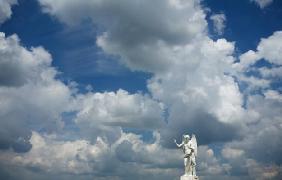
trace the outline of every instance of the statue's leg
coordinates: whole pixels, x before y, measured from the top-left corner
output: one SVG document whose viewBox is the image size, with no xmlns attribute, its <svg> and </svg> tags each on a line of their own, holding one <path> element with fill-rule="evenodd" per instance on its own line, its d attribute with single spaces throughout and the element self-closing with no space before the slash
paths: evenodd
<svg viewBox="0 0 282 180">
<path fill-rule="evenodd" d="M 196 176 L 196 169 L 194 164 L 193 167 L 193 175 Z"/>
<path fill-rule="evenodd" d="M 185 172 L 186 175 L 191 175 L 192 173 L 191 158 L 189 157 L 185 157 L 187 158 L 184 158 Z"/>
<path fill-rule="evenodd" d="M 192 175 L 193 168 L 192 164 L 192 160 L 190 156 L 189 158 L 189 166 L 188 164 L 189 168 L 188 167 L 189 171 L 189 174 Z"/>
<path fill-rule="evenodd" d="M 192 166 L 192 175 L 196 176 L 196 164 L 195 157 L 193 157 L 192 160 L 191 164 Z"/>
<path fill-rule="evenodd" d="M 195 167 L 194 163 L 192 161 L 191 164 L 191 174 L 195 176 L 196 176 Z"/>
<path fill-rule="evenodd" d="M 184 158 L 184 164 L 185 174 L 189 173 L 188 172 L 188 168 L 187 170 L 188 164 L 188 158 Z"/>
</svg>

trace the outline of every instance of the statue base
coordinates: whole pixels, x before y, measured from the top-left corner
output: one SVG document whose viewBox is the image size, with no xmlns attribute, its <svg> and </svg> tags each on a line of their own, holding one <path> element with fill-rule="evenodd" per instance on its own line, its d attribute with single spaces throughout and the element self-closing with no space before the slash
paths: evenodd
<svg viewBox="0 0 282 180">
<path fill-rule="evenodd" d="M 181 175 L 180 180 L 199 180 L 198 176 L 190 175 L 186 175 L 186 174 L 182 176 Z"/>
</svg>

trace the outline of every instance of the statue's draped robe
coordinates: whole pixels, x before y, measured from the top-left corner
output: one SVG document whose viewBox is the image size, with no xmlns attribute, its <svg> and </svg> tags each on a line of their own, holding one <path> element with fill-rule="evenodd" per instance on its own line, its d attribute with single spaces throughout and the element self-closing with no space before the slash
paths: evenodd
<svg viewBox="0 0 282 180">
<path fill-rule="evenodd" d="M 196 163 L 195 158 L 195 152 L 194 154 L 195 149 L 193 145 L 191 139 L 189 142 L 185 144 L 185 142 L 182 147 L 183 148 L 184 156 L 185 173 L 185 174 L 194 175 L 195 175 L 195 167 Z"/>
</svg>

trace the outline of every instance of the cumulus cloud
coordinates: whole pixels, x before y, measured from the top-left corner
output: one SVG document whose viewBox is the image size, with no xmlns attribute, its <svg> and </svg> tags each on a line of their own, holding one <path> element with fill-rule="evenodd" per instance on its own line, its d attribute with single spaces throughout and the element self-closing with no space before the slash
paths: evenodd
<svg viewBox="0 0 282 180">
<path fill-rule="evenodd" d="M 175 174 L 179 172 L 176 168 L 181 159 L 180 154 L 175 151 L 177 150 L 167 150 L 162 148 L 159 143 L 159 135 L 155 132 L 155 141 L 152 143 L 144 143 L 139 136 L 129 133 L 121 135 L 119 139 L 110 145 L 104 141 L 98 136 L 94 144 L 82 139 L 73 141 L 67 141 L 59 140 L 56 135 L 41 135 L 36 132 L 32 132 L 30 142 L 32 145 L 32 149 L 25 154 L 21 153 L 18 154 L 10 151 L 3 152 L 0 156 L 1 162 L 5 162 L 8 165 L 26 166 L 32 168 L 38 168 L 44 172 L 51 172 L 51 174 L 70 173 L 79 178 L 82 175 L 90 173 L 98 178 L 103 176 L 103 173 L 111 172 L 110 177 L 117 177 L 123 179 L 127 179 L 127 176 L 132 174 L 137 175 L 136 178 L 140 179 L 147 176 L 147 174 L 155 175 L 159 173 L 159 167 L 162 166 L 168 172 L 162 171 L 167 175 L 166 179 L 173 177 L 171 173 Z M 123 170 L 126 166 L 128 174 Z M 150 167 L 146 165 L 150 163 Z"/>
<path fill-rule="evenodd" d="M 258 179 L 277 179 L 281 178 L 282 174 L 282 170 L 281 166 L 273 165 L 266 165 L 259 163 L 252 159 L 248 159 L 246 164 L 248 169 L 248 173 L 249 173 L 251 178 Z"/>
<path fill-rule="evenodd" d="M 131 158 L 141 163 L 132 167 L 134 172 L 139 168 L 141 177 L 143 171 L 148 171 L 147 174 L 153 174 L 162 171 L 158 166 L 165 166 L 170 159 L 158 158 L 153 159 L 157 154 L 164 157 L 168 154 L 163 154 L 157 136 L 155 144 L 147 144 L 138 136 L 123 133 L 122 128 L 127 127 L 154 130 L 160 128 L 164 122 L 162 117 L 163 105 L 149 96 L 140 93 L 130 94 L 122 89 L 115 92 L 94 93 L 90 91 L 86 94 L 79 94 L 72 85 L 67 85 L 55 77 L 59 72 L 51 66 L 52 57 L 43 47 L 36 47 L 29 49 L 22 46 L 17 35 L 7 37 L 1 32 L 0 47 L 0 62 L 3 68 L 10 71 L 1 71 L 0 102 L 1 127 L 0 131 L 1 165 L 4 169 L 17 166 L 22 171 L 29 171 L 23 167 L 33 168 L 53 175 L 58 173 L 77 174 L 90 174 L 92 178 L 95 171 L 95 176 L 106 176 L 100 174 L 105 171 L 105 173 L 114 166 L 118 172 L 116 177 L 125 176 L 121 163 L 130 168 Z M 60 136 L 70 122 L 65 122 L 63 113 L 73 113 L 72 121 L 81 129 L 81 133 L 75 131 L 74 135 L 76 140 L 60 139 L 65 135 Z M 40 176 L 34 172 L 30 176 L 25 173 L 24 178 L 32 177 L 42 179 L 47 178 Z M 155 171 L 146 167 L 148 163 L 155 164 Z M 120 152 L 130 147 L 128 157 Z M 176 173 L 178 169 L 169 167 L 166 171 Z M 146 156 L 151 152 L 153 156 Z M 177 154 L 172 159 L 178 158 Z M 113 151 L 110 147 L 116 147 Z"/>
<path fill-rule="evenodd" d="M 280 153 L 282 149 L 280 141 L 281 135 L 281 92 L 272 89 L 269 83 L 268 85 L 261 89 L 262 93 L 257 93 L 247 94 L 246 105 L 247 114 L 244 116 L 246 125 L 243 131 L 243 135 L 242 139 L 226 143 L 224 148 L 222 151 L 222 156 L 230 162 L 232 168 L 230 174 L 245 174 L 251 178 L 260 179 L 277 179 L 281 178 L 281 158 Z M 277 68 L 269 68 L 268 71 L 271 72 L 271 70 Z M 246 168 L 241 168 L 243 163 Z M 261 77 L 265 78 L 266 76 Z"/>
<path fill-rule="evenodd" d="M 32 48 L 29 50 L 21 46 L 19 42 L 19 38 L 15 35 L 5 37 L 5 33 L 1 33 L 0 40 L 0 73 L 0 107 L 1 127 L 0 131 L 1 137 L 1 148 L 8 148 L 12 145 L 15 150 L 21 150 L 22 147 L 24 151 L 29 150 L 24 146 L 31 134 L 30 130 L 31 126 L 35 127 L 37 126 L 44 127 L 47 131 L 61 127 L 60 118 L 60 113 L 67 109 L 67 105 L 69 101 L 71 92 L 68 86 L 55 79 L 57 72 L 51 65 L 51 55 L 46 50 L 41 47 Z"/>
<path fill-rule="evenodd" d="M 44 68 L 50 66 L 51 62 L 51 55 L 41 47 L 35 48 L 31 48 L 31 51 L 28 50 L 20 45 L 19 39 L 17 35 L 13 35 L 5 38 L 5 34 L 1 32 L 0 35 L 0 77 L 0 86 L 22 86 L 30 80 L 35 81 L 39 81 L 42 79 L 36 75 L 45 70 Z M 49 76 L 52 76 L 55 72 L 53 68 L 49 68 Z M 48 78 L 48 75 L 46 70 L 46 78 Z"/>
<path fill-rule="evenodd" d="M 249 112 L 252 112 L 253 116 L 249 116 L 247 121 L 248 125 L 245 131 L 244 136 L 241 140 L 237 140 L 232 142 L 226 143 L 221 153 L 222 153 L 223 158 L 227 159 L 232 168 L 230 172 L 234 174 L 247 174 L 250 178 L 261 179 L 277 179 L 281 178 L 281 163 L 282 159 L 280 153 L 282 151 L 280 139 L 281 137 L 281 95 L 279 92 L 272 90 L 268 90 L 262 95 L 254 95 L 249 97 L 247 101 L 247 108 Z M 245 168 L 241 168 L 243 163 Z"/>
<path fill-rule="evenodd" d="M 148 88 L 155 98 L 159 99 L 169 106 L 168 128 L 163 130 L 165 139 L 169 139 L 177 137 L 186 130 L 192 131 L 197 133 L 201 139 L 203 143 L 209 143 L 219 141 L 225 141 L 229 139 L 236 138 L 236 133 L 238 136 L 237 128 L 240 124 L 244 113 L 242 106 L 243 101 L 238 86 L 232 77 L 224 74 L 230 71 L 233 60 L 232 54 L 234 47 L 233 43 L 228 42 L 224 39 L 220 39 L 215 42 L 208 38 L 207 39 L 179 48 L 177 57 L 183 59 L 180 66 L 177 62 L 165 73 L 155 74 L 148 84 Z M 223 130 L 215 132 L 212 124 Z M 226 133 L 223 139 L 219 133 Z M 202 125 L 207 123 L 207 127 Z"/>
<path fill-rule="evenodd" d="M 221 14 L 223 13 L 219 14 L 214 14 L 210 16 L 210 18 L 213 22 L 214 30 L 218 35 L 222 35 L 224 33 L 226 18 L 225 14 Z"/>
<path fill-rule="evenodd" d="M 211 179 L 218 175 L 222 175 L 223 174 L 229 170 L 229 167 L 225 164 L 221 164 L 218 158 L 216 158 L 213 150 L 207 146 L 201 146 L 199 147 L 198 158 L 198 165 L 199 173 L 206 179 Z"/>
<path fill-rule="evenodd" d="M 153 98 L 163 102 L 169 108 L 168 127 L 176 127 L 174 128 L 164 128 L 162 134 L 172 134 L 166 137 L 172 139 L 175 134 L 175 129 L 181 128 L 195 127 L 207 144 L 213 140 L 222 140 L 219 136 L 211 138 L 207 137 L 211 136 L 205 129 L 200 126 L 201 122 L 214 122 L 224 129 L 228 127 L 230 134 L 227 139 L 236 137 L 237 126 L 240 126 L 241 117 L 244 113 L 242 106 L 243 101 L 238 86 L 233 78 L 225 74 L 232 70 L 234 43 L 221 39 L 213 41 L 206 34 L 206 23 L 204 11 L 200 7 L 199 1 L 157 1 L 152 6 L 152 2 L 144 1 L 138 3 L 134 1 L 119 3 L 118 9 L 116 3 L 105 1 L 78 2 L 72 1 L 67 3 L 48 0 L 40 0 L 43 11 L 56 17 L 63 22 L 72 25 L 79 24 L 79 20 L 83 18 L 90 18 L 95 24 L 104 28 L 103 33 L 97 37 L 97 43 L 106 53 L 111 54 L 118 55 L 123 63 L 133 70 L 140 70 L 153 72 L 153 76 L 148 83 L 148 87 Z M 194 120 L 199 114 L 203 114 L 200 121 Z M 140 7 L 147 9 L 145 13 L 140 11 Z M 150 8 L 159 6 L 158 10 Z M 73 11 L 80 12 L 75 14 L 69 12 Z M 213 128 L 209 132 L 214 133 Z"/>
<path fill-rule="evenodd" d="M 95 145 L 90 145 L 88 141 L 83 140 L 79 140 L 70 142 L 58 141 L 55 140 L 55 136 L 50 135 L 48 136 L 43 136 L 33 131 L 30 141 L 32 145 L 32 149 L 28 153 L 22 154 L 14 154 L 11 152 L 7 152 L 8 155 L 4 156 L 2 155 L 1 159 L 6 158 L 10 158 L 10 160 L 6 159 L 6 162 L 28 166 L 33 167 L 40 168 L 46 171 L 58 171 L 62 172 L 79 173 L 84 173 L 89 172 L 93 169 L 89 167 L 87 163 L 90 158 L 95 158 L 98 162 L 103 153 L 107 153 L 109 148 L 102 140 L 98 138 Z"/>
<path fill-rule="evenodd" d="M 13 5 L 17 4 L 17 0 L 1 0 L 0 3 L 0 25 L 6 21 L 6 20 L 10 18 L 12 14 L 12 10 L 11 9 Z"/>
<path fill-rule="evenodd" d="M 282 39 L 282 31 L 276 31 L 270 36 L 266 38 L 262 38 L 259 43 L 257 47 L 256 51 L 250 50 L 243 54 L 239 56 L 240 62 L 235 63 L 231 66 L 239 73 L 235 73 L 238 78 L 243 82 L 247 83 L 251 92 L 260 89 L 265 89 L 269 88 L 272 83 L 278 81 L 281 76 L 281 70 L 280 72 L 282 60 L 280 55 L 282 47 L 280 42 Z M 262 61 L 266 61 L 262 67 L 258 68 L 255 66 L 257 62 Z M 255 72 L 260 75 L 260 77 L 252 76 Z M 267 65 L 268 62 L 268 67 Z"/>
<path fill-rule="evenodd" d="M 229 159 L 235 159 L 241 157 L 244 153 L 245 152 L 241 149 L 235 149 L 228 147 L 226 149 L 225 147 L 222 151 L 222 154 L 224 158 Z"/>
<path fill-rule="evenodd" d="M 147 128 L 153 129 L 160 128 L 163 123 L 162 115 L 163 111 L 162 104 L 151 99 L 148 95 L 136 94 L 130 94 L 124 90 L 120 90 L 116 93 L 112 92 L 80 94 L 73 94 L 75 93 L 73 88 L 56 79 L 57 71 L 51 64 L 52 60 L 51 56 L 44 48 L 40 47 L 32 48 L 29 50 L 21 46 L 19 39 L 15 34 L 6 38 L 4 33 L 1 33 L 0 44 L 0 73 L 0 90 L 1 108 L 0 112 L 2 129 L 1 127 L 1 147 L 5 148 L 9 148 L 9 142 L 13 144 L 17 144 L 26 142 L 30 136 L 29 125 L 38 129 L 42 128 L 46 131 L 63 128 L 64 124 L 61 116 L 63 112 L 76 111 L 76 119 L 74 120 L 79 126 L 83 126 L 90 131 L 96 130 L 98 135 L 101 131 L 108 129 L 115 129 L 114 132 L 120 132 L 119 128 L 112 127 L 122 127 Z M 12 133 L 17 132 L 19 135 Z"/>
<path fill-rule="evenodd" d="M 270 63 L 276 64 L 277 65 L 281 65 L 282 63 L 282 59 L 280 55 L 281 53 L 282 46 L 280 42 L 281 42 L 282 38 L 282 31 L 276 31 L 270 36 L 266 38 L 262 38 L 259 43 L 257 47 L 257 52 L 250 50 L 240 56 L 240 62 L 237 66 L 241 68 L 247 68 L 254 64 L 257 61 L 263 58 Z"/>
<path fill-rule="evenodd" d="M 133 176 L 138 179 L 146 178 L 157 179 L 162 176 L 162 179 L 174 179 L 182 173 L 178 170 L 182 165 L 181 149 L 166 149 L 161 146 L 160 141 L 160 134 L 154 131 L 154 141 L 150 143 L 146 143 L 142 141 L 140 136 L 130 133 L 122 133 L 120 137 L 114 142 L 109 144 L 98 136 L 94 143 L 83 139 L 75 140 L 71 141 L 67 140 L 61 140 L 56 134 L 42 135 L 33 131 L 30 140 L 33 149 L 26 153 L 17 153 L 10 151 L 2 152 L 0 155 L 1 165 L 8 166 L 29 167 L 29 173 L 35 173 L 39 171 L 43 175 L 38 179 L 43 179 L 47 176 L 43 173 L 49 173 L 48 177 L 60 177 L 60 174 L 70 174 L 78 179 L 86 179 L 93 177 L 99 179 L 103 179 L 105 173 L 108 174 L 105 178 L 122 179 L 129 179 Z M 221 164 L 218 158 L 215 156 L 214 151 L 207 146 L 199 146 L 198 158 L 198 168 L 201 178 L 209 178 L 220 175 L 229 171 L 230 167 L 226 164 Z"/>
<path fill-rule="evenodd" d="M 270 36 L 266 38 L 262 38 L 257 48 L 257 52 L 258 54 L 261 58 L 265 58 L 267 60 L 271 63 L 279 65 L 282 65 L 282 59 L 280 55 L 282 50 L 281 39 L 282 41 L 282 31 L 276 31 Z"/>
<path fill-rule="evenodd" d="M 148 84 L 149 89 L 153 96 L 152 97 L 171 105 L 171 109 L 182 106 L 192 109 L 200 109 L 215 116 L 220 122 L 227 123 L 231 123 L 239 120 L 239 116 L 243 113 L 241 97 L 237 85 L 231 77 L 224 75 L 224 73 L 228 72 L 234 59 L 232 56 L 234 49 L 234 44 L 223 39 L 214 41 L 207 37 L 205 31 L 207 23 L 205 19 L 205 15 L 198 1 L 156 1 L 154 5 L 147 1 L 140 3 L 130 1 L 123 5 L 119 4 L 118 9 L 116 3 L 106 1 L 76 2 L 62 2 L 58 4 L 57 1 L 41 0 L 43 11 L 55 16 L 60 20 L 69 24 L 78 23 L 77 20 L 88 17 L 96 24 L 104 28 L 104 32 L 97 38 L 97 43 L 106 53 L 118 55 L 127 66 L 133 70 L 137 69 L 146 71 L 153 72 L 154 76 Z M 147 13 L 140 12 L 140 7 L 147 7 Z M 104 7 L 113 14 L 105 15 Z M 77 14 L 70 13 L 70 10 L 81 12 Z M 159 6 L 158 10 L 150 8 Z M 217 67 L 212 70 L 210 66 Z M 176 118 L 171 117 L 171 122 Z M 230 98 L 226 102 L 226 96 Z M 187 121 L 194 121 L 190 119 Z"/>
<path fill-rule="evenodd" d="M 240 54 L 239 60 L 240 58 L 240 63 L 237 63 L 233 65 L 236 68 L 241 71 L 246 70 L 249 66 L 254 65 L 255 62 L 259 59 L 260 59 L 260 56 L 255 52 L 251 50 L 250 50 L 245 53 L 241 55 Z"/>
<path fill-rule="evenodd" d="M 276 31 L 270 36 L 266 38 L 262 38 L 259 43 L 257 47 L 257 51 L 250 50 L 240 56 L 240 62 L 233 65 L 233 66 L 239 70 L 244 71 L 249 68 L 256 63 L 259 59 L 264 59 L 270 63 L 276 65 L 280 66 L 282 64 L 282 60 L 281 55 L 280 57 L 282 47 L 280 42 L 282 39 L 282 32 L 280 31 Z"/>
<path fill-rule="evenodd" d="M 200 7 L 200 3 L 196 0 L 186 1 L 175 0 L 141 1 L 133 1 L 129 0 L 117 2 L 107 0 L 103 1 L 93 0 L 95 1 L 65 1 L 39 0 L 40 4 L 42 5 L 43 11 L 55 16 L 65 23 L 72 24 L 77 24 L 80 19 L 90 18 L 93 22 L 104 30 L 102 34 L 97 37 L 97 44 L 107 53 L 120 57 L 121 62 L 125 64 L 133 70 L 142 70 L 151 72 L 164 70 L 169 65 L 173 58 L 169 51 L 171 47 L 187 43 L 191 41 L 195 36 L 198 37 L 205 33 L 205 29 L 207 24 L 205 20 L 205 15 L 203 11 Z"/>
<path fill-rule="evenodd" d="M 77 115 L 77 119 L 75 121 L 78 123 L 83 122 L 88 124 L 95 123 L 95 127 L 99 122 L 105 125 L 111 126 L 115 125 L 124 127 L 143 128 L 147 128 L 151 129 L 158 128 L 163 124 L 162 113 L 163 113 L 162 104 L 157 102 L 153 100 L 148 96 L 144 96 L 141 94 L 130 94 L 126 91 L 120 89 L 116 93 L 112 92 L 98 93 L 89 93 L 84 96 L 80 96 L 78 99 L 78 104 L 77 107 L 81 107 Z"/>
<path fill-rule="evenodd" d="M 273 1 L 274 0 L 252 0 L 250 1 L 255 3 L 262 9 L 270 5 Z"/>
<path fill-rule="evenodd" d="M 261 161 L 266 162 L 275 162 L 281 164 L 282 159 L 279 152 L 281 152 L 281 145 L 280 141 L 281 133 L 281 118 L 281 94 L 277 92 L 272 90 L 265 91 L 265 96 L 258 95 L 249 97 L 248 105 L 248 109 L 255 111 L 259 114 L 259 119 L 256 124 L 252 125 L 251 124 L 247 131 L 252 132 L 246 137 L 244 147 L 248 150 L 249 156 Z M 267 150 L 263 150 L 264 146 Z"/>
<path fill-rule="evenodd" d="M 259 73 L 265 78 L 267 79 L 276 78 L 282 77 L 282 68 L 281 66 L 279 67 L 275 67 L 271 68 L 263 67 L 258 69 Z"/>
<path fill-rule="evenodd" d="M 245 112 L 243 106 L 243 99 L 238 86 L 234 78 L 228 75 L 232 70 L 232 65 L 235 60 L 233 56 L 234 48 L 234 43 L 221 39 L 214 41 L 207 36 L 205 15 L 198 1 L 157 1 L 153 2 L 145 1 L 140 2 L 132 1 L 125 1 L 118 5 L 114 2 L 102 1 L 79 2 L 75 1 L 59 3 L 51 0 L 40 0 L 43 11 L 56 17 L 61 21 L 70 25 L 78 25 L 82 18 L 90 18 L 94 24 L 102 28 L 102 33 L 97 38 L 97 43 L 106 53 L 118 56 L 121 62 L 132 70 L 141 70 L 153 73 L 153 77 L 148 81 L 148 88 L 153 98 L 163 103 L 168 110 L 168 125 L 160 130 L 162 146 L 173 147 L 169 139 L 178 138 L 183 131 L 196 132 L 203 144 L 229 141 L 240 136 L 240 127 L 243 123 L 242 118 Z M 111 117 L 113 113 L 108 112 L 108 107 L 104 107 L 109 120 L 115 121 L 119 124 L 126 123 Z M 94 108 L 92 117 L 99 115 Z M 157 10 L 151 7 L 158 7 Z M 142 10 L 146 8 L 146 13 Z M 221 133 L 225 133 L 224 138 Z"/>
<path fill-rule="evenodd" d="M 91 92 L 87 94 L 77 96 L 75 104 L 76 109 L 77 113 L 74 122 L 84 131 L 81 133 L 96 139 L 97 136 L 104 136 L 109 139 L 113 140 L 119 137 L 121 132 L 120 128 L 131 128 L 151 130 L 160 129 L 164 125 L 163 110 L 163 104 L 151 99 L 148 95 L 143 95 L 139 93 L 134 94 L 130 94 L 126 91 L 120 89 L 116 92 L 93 93 Z"/>
</svg>

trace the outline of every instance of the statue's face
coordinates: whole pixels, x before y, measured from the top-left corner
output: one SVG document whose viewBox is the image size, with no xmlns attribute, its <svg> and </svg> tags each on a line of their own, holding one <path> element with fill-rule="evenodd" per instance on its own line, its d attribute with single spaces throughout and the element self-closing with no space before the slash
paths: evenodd
<svg viewBox="0 0 282 180">
<path fill-rule="evenodd" d="M 188 143 L 189 141 L 189 135 L 184 135 L 183 138 L 184 143 Z"/>
</svg>

